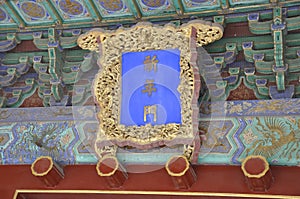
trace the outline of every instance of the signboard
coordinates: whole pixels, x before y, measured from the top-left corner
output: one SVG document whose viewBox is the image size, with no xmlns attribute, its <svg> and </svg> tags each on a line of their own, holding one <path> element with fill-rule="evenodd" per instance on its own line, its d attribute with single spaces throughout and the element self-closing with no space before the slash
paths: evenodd
<svg viewBox="0 0 300 199">
<path fill-rule="evenodd" d="M 177 49 L 169 49 L 167 50 L 150 50 L 142 52 L 126 52 L 122 54 L 122 86 L 121 109 L 121 116 L 120 123 L 126 126 L 135 125 L 139 126 L 148 124 L 155 125 L 159 125 L 172 123 L 181 124 L 181 115 L 180 94 L 177 89 L 180 82 L 180 51 Z"/>
<path fill-rule="evenodd" d="M 115 145 L 120 147 L 129 146 L 141 149 L 148 149 L 160 146 L 171 146 L 181 144 L 190 146 L 189 155 L 193 152 L 195 140 L 198 140 L 198 117 L 199 113 L 198 102 L 200 87 L 200 76 L 196 62 L 197 58 L 196 47 L 207 44 L 221 38 L 223 31 L 221 25 L 196 20 L 178 27 L 171 24 L 163 26 L 154 26 L 150 23 L 140 23 L 128 29 L 121 28 L 115 31 L 107 31 L 100 29 L 95 29 L 80 36 L 77 42 L 81 48 L 100 52 L 100 58 L 98 62 L 100 69 L 95 78 L 93 92 L 100 109 L 98 114 L 99 124 L 95 149 L 99 156 L 105 152 L 105 147 Z"/>
</svg>

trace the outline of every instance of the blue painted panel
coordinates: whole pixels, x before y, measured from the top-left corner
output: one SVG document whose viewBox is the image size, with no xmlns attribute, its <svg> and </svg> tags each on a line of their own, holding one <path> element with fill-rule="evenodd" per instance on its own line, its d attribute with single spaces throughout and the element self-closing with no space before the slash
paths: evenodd
<svg viewBox="0 0 300 199">
<path fill-rule="evenodd" d="M 153 50 L 141 52 L 131 52 L 123 53 L 122 58 L 122 91 L 121 114 L 121 118 L 120 123 L 126 125 L 144 125 L 150 123 L 154 125 L 172 123 L 181 123 L 181 116 L 180 95 L 177 89 L 180 82 L 179 75 L 180 77 L 180 51 L 177 49 L 173 49 L 169 50 Z"/>
</svg>

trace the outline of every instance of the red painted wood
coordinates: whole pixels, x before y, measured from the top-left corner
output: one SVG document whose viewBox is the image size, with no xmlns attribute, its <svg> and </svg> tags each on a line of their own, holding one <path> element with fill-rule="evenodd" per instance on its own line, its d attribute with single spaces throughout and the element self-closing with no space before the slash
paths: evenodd
<svg viewBox="0 0 300 199">
<path fill-rule="evenodd" d="M 20 197 L 24 197 L 27 199 L 118 199 L 122 198 L 135 199 L 246 199 L 244 198 L 239 197 L 235 197 L 233 198 L 232 196 L 228 197 L 218 196 L 219 197 L 201 196 L 181 196 L 171 195 L 173 196 L 167 195 L 138 195 L 134 194 L 122 195 L 101 194 L 21 194 L 19 199 L 25 199 Z M 254 199 L 253 197 L 250 199 Z"/>
<path fill-rule="evenodd" d="M 125 170 L 115 157 L 111 157 L 107 156 L 98 161 L 97 168 L 98 175 L 102 177 L 111 188 L 117 188 L 122 186 L 126 180 L 127 180 L 128 176 Z"/>
<path fill-rule="evenodd" d="M 19 44 L 12 50 L 9 52 L 15 52 L 13 53 L 22 52 L 28 52 L 41 51 L 41 50 L 37 48 L 33 42 L 33 40 L 24 40 Z"/>
<path fill-rule="evenodd" d="M 41 158 L 43 159 L 40 159 L 34 163 L 32 169 L 33 167 L 33 170 L 37 173 L 42 173 L 47 172 L 47 171 L 51 166 L 51 162 L 50 160 L 46 158 Z"/>
<path fill-rule="evenodd" d="M 241 170 L 240 166 L 217 166 L 202 165 L 198 166 L 193 166 L 198 178 L 189 191 L 194 192 L 214 192 L 237 193 L 253 193 L 248 188 Z M 1 199 L 11 199 L 16 189 L 44 189 L 54 190 L 49 188 L 48 188 L 31 174 L 30 165 L 0 165 L 0 193 Z M 109 190 L 110 189 L 102 178 L 98 176 L 94 165 L 79 165 L 75 166 L 66 166 L 64 169 L 65 173 L 65 177 L 54 189 L 55 190 Z M 152 172 L 144 173 L 129 173 L 129 177 L 121 188 L 113 190 L 125 190 L 168 191 L 174 192 L 178 191 L 174 186 L 171 179 L 163 167 L 162 165 L 160 169 Z M 299 187 L 300 181 L 300 167 L 289 167 L 271 166 L 272 174 L 276 180 L 266 194 L 296 195 L 300 196 L 300 191 Z M 134 170 L 138 167 L 145 167 L 141 165 L 142 166 L 130 166 L 126 167 L 127 171 Z M 129 196 L 126 198 L 134 198 Z"/>
<path fill-rule="evenodd" d="M 250 159 L 245 159 L 242 165 L 243 170 L 249 189 L 255 191 L 266 191 L 270 188 L 272 183 L 273 183 L 274 179 L 272 176 L 271 171 L 269 167 L 269 165 L 265 159 L 265 158 L 259 156 L 255 156 L 251 157 Z"/>
<path fill-rule="evenodd" d="M 46 186 L 50 187 L 54 187 L 55 186 L 64 178 L 63 169 L 58 166 L 55 162 L 52 162 L 52 159 L 49 157 L 40 157 L 39 159 L 35 160 L 33 164 L 32 163 L 31 171 L 34 176 L 43 182 Z"/>
<path fill-rule="evenodd" d="M 195 182 L 197 178 L 197 177 L 193 169 L 187 160 L 184 156 L 173 156 L 167 163 L 166 168 L 168 173 L 172 179 L 173 182 L 175 187 L 178 189 L 188 189 L 192 187 L 192 186 Z"/>
<path fill-rule="evenodd" d="M 254 175 L 258 175 L 262 173 L 265 169 L 266 168 L 265 163 L 264 161 L 258 158 L 253 158 L 249 160 L 245 163 L 245 168 L 249 174 Z"/>
<path fill-rule="evenodd" d="M 241 23 L 236 23 L 226 24 L 226 26 L 224 30 L 224 33 L 223 38 L 234 37 L 239 37 L 256 36 L 250 32 L 249 29 L 248 22 L 239 22 Z"/>
</svg>

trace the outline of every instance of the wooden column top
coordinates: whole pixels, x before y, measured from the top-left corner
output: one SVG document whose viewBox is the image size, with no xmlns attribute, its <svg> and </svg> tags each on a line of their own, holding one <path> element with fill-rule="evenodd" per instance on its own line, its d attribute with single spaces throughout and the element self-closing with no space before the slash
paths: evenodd
<svg viewBox="0 0 300 199">
<path fill-rule="evenodd" d="M 242 168 L 244 175 L 250 178 L 260 178 L 264 176 L 269 169 L 269 165 L 265 158 L 262 156 L 248 156 L 242 163 Z"/>
<path fill-rule="evenodd" d="M 170 176 L 183 176 L 189 168 L 189 163 L 186 157 L 184 156 L 172 156 L 174 157 L 170 158 L 168 162 L 167 162 L 165 167 L 167 171 Z"/>
<path fill-rule="evenodd" d="M 97 164 L 96 169 L 99 176 L 112 176 L 119 168 L 119 163 L 117 159 L 115 157 L 111 156 L 105 156 L 107 157 L 103 157 Z"/>
<path fill-rule="evenodd" d="M 53 161 L 51 157 L 47 156 L 41 156 L 34 161 L 31 166 L 31 171 L 33 175 L 38 176 L 43 176 L 47 175 L 52 168 L 53 166 Z"/>
</svg>

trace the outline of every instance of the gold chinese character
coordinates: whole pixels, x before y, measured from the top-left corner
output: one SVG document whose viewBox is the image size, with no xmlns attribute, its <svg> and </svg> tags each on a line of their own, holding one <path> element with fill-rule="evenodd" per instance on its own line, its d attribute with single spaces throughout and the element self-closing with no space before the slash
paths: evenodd
<svg viewBox="0 0 300 199">
<path fill-rule="evenodd" d="M 148 121 L 147 120 L 147 115 L 152 114 L 153 114 L 154 120 L 155 123 L 157 119 L 157 117 L 156 113 L 157 109 L 156 105 L 150 105 L 148 106 L 144 106 L 144 122 Z"/>
<path fill-rule="evenodd" d="M 154 80 L 146 80 L 146 84 L 144 85 L 145 89 L 142 90 L 142 93 L 148 93 L 148 96 L 151 96 L 152 94 L 152 92 L 156 92 L 156 88 L 154 86 L 154 82 L 153 84 Z"/>
<path fill-rule="evenodd" d="M 153 70 L 156 72 L 157 70 L 157 64 L 158 62 L 157 57 L 155 54 L 151 59 L 151 56 L 146 56 L 144 62 L 144 67 L 145 71 L 149 72 Z"/>
</svg>

